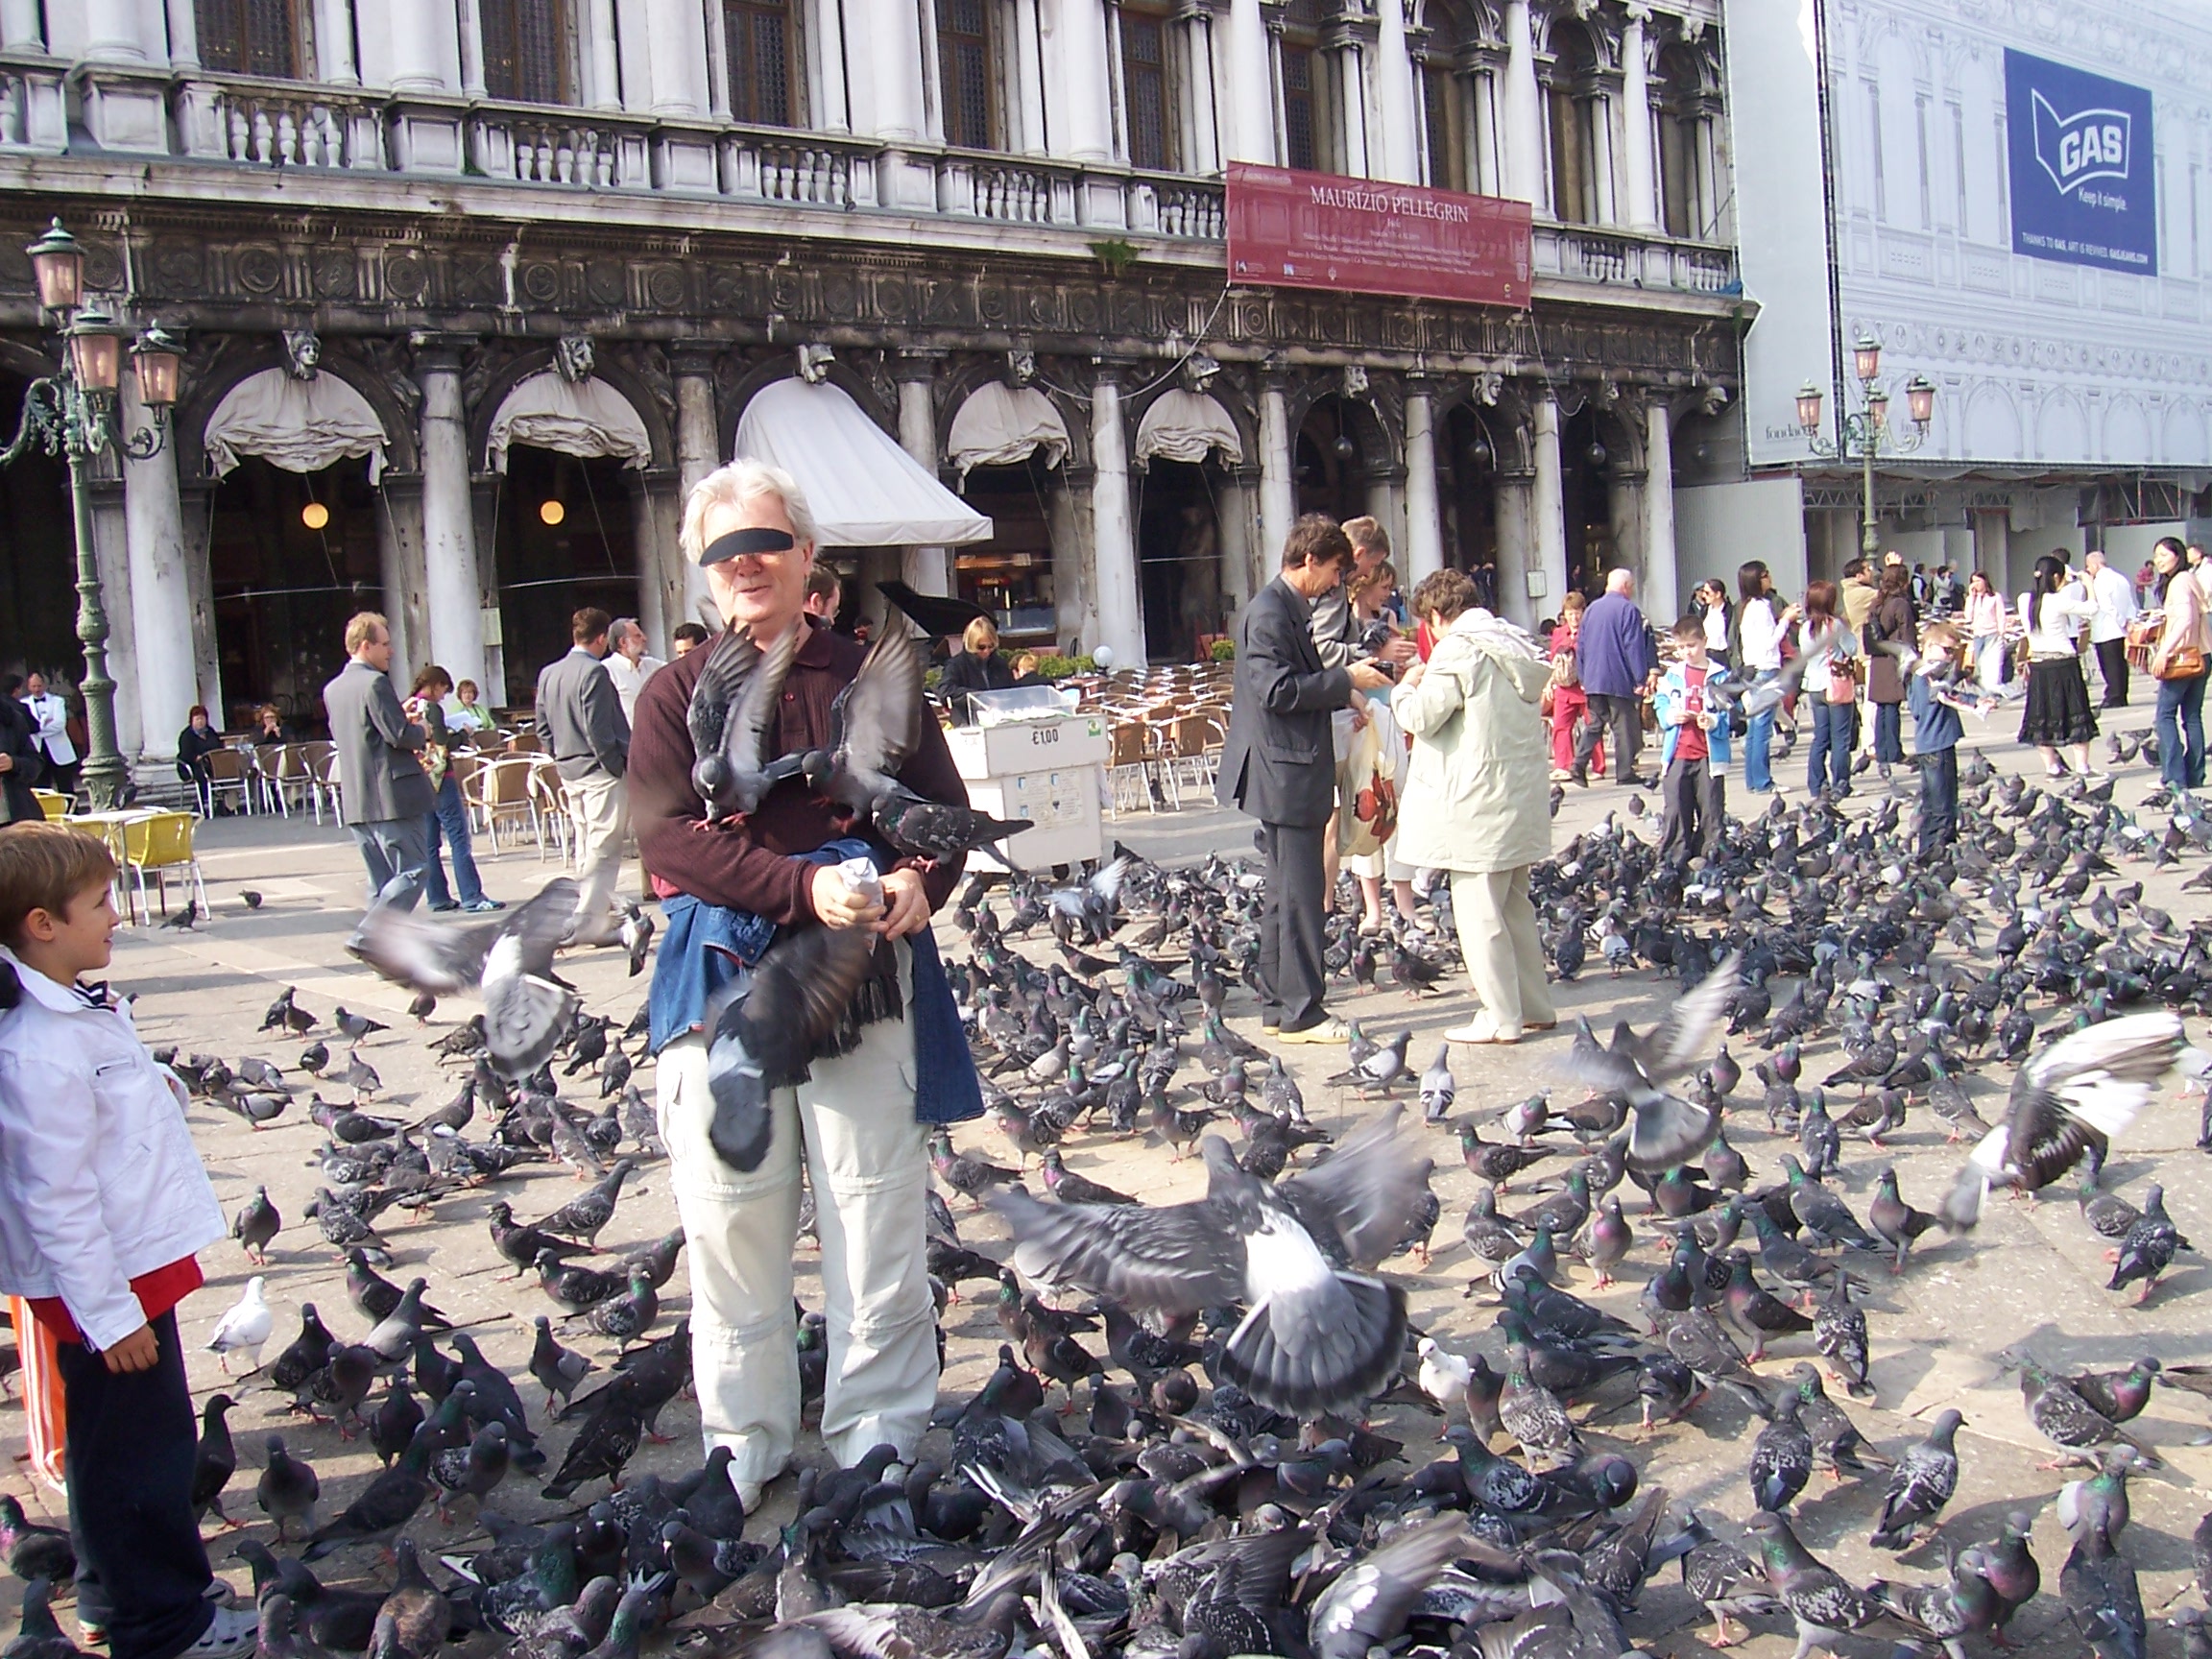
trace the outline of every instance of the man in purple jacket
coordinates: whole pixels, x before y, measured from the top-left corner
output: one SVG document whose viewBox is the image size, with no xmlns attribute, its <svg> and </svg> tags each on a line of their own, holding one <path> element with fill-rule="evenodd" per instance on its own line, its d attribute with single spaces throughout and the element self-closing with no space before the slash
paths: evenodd
<svg viewBox="0 0 2212 1659">
<path fill-rule="evenodd" d="M 1634 576 L 1626 567 L 1608 571 L 1605 593 L 1586 608 L 1578 637 L 1575 666 L 1591 709 L 1577 746 L 1573 773 L 1575 783 L 1587 787 L 1589 760 L 1605 727 L 1611 725 L 1617 782 L 1651 785 L 1636 774 L 1636 759 L 1641 740 L 1640 704 L 1657 670 L 1647 618 L 1633 599 Z"/>
</svg>

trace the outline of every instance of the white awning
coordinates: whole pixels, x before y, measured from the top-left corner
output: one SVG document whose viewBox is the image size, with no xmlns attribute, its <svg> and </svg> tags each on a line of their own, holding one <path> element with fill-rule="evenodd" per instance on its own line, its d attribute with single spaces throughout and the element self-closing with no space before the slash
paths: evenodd
<svg viewBox="0 0 2212 1659">
<path fill-rule="evenodd" d="M 518 381 L 508 393 L 491 425 L 488 445 L 493 469 L 504 473 L 509 445 L 521 444 L 585 458 L 617 457 L 630 467 L 643 469 L 651 463 L 651 441 L 640 416 L 624 396 L 597 377 L 573 385 L 553 370 L 545 370 Z"/>
<path fill-rule="evenodd" d="M 735 455 L 781 466 L 797 479 L 818 522 L 824 546 L 950 545 L 989 540 L 994 533 L 992 519 L 974 511 L 915 461 L 840 388 L 790 378 L 764 388 L 749 401 L 736 432 Z"/>
<path fill-rule="evenodd" d="M 1148 405 L 1136 433 L 1133 457 L 1141 462 L 1156 457 L 1177 462 L 1203 463 L 1210 450 L 1218 450 L 1225 464 L 1239 464 L 1243 458 L 1240 439 L 1233 419 L 1214 397 L 1174 387 Z"/>
<path fill-rule="evenodd" d="M 302 474 L 319 470 L 342 459 L 367 456 L 372 485 L 380 481 L 387 435 L 375 411 L 356 389 L 334 373 L 323 373 L 308 380 L 299 380 L 283 370 L 272 368 L 249 376 L 230 389 L 210 416 L 204 433 L 204 447 L 217 476 L 226 475 L 245 455 L 257 455 L 283 469 Z"/>
<path fill-rule="evenodd" d="M 1059 413 L 1046 395 L 1031 387 L 1011 388 L 994 380 L 977 388 L 964 402 L 952 421 L 948 441 L 948 455 L 964 478 L 975 467 L 1017 463 L 1043 447 L 1047 468 L 1062 465 L 1070 449 L 1070 438 Z"/>
</svg>

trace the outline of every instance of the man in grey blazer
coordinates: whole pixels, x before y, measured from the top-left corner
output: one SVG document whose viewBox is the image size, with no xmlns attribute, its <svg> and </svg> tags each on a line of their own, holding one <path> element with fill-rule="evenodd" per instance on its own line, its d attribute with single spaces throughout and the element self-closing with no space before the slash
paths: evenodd
<svg viewBox="0 0 2212 1659">
<path fill-rule="evenodd" d="M 611 943 L 618 936 L 620 918 L 613 902 L 630 826 L 624 783 L 630 730 L 616 688 L 606 668 L 612 620 L 605 611 L 588 607 L 573 613 L 571 651 L 541 671 L 534 707 L 540 733 L 562 777 L 565 805 L 577 832 L 579 902 L 565 943 L 589 946 Z"/>
<path fill-rule="evenodd" d="M 342 821 L 349 828 L 368 871 L 368 904 L 388 903 L 402 911 L 413 908 L 421 895 L 429 854 L 427 821 L 436 798 L 419 756 L 428 740 L 427 728 L 409 719 L 388 677 L 394 650 L 386 618 L 375 612 L 354 614 L 346 629 L 347 666 L 324 687 L 323 696 L 336 752 Z M 358 929 L 348 947 L 360 942 Z"/>
<path fill-rule="evenodd" d="M 1335 765 L 1330 715 L 1352 702 L 1355 692 L 1387 685 L 1387 676 L 1369 660 L 1325 667 L 1311 633 L 1312 604 L 1337 588 L 1354 560 L 1352 546 L 1338 524 L 1322 515 L 1306 515 L 1294 524 L 1283 549 L 1281 573 L 1248 603 L 1239 618 L 1231 723 L 1218 774 L 1217 799 L 1261 822 L 1257 837 L 1266 873 L 1258 981 L 1264 1024 L 1290 1042 L 1342 1042 L 1346 1030 L 1324 1008 L 1323 920 L 1327 903 L 1322 839 L 1335 803 Z"/>
</svg>

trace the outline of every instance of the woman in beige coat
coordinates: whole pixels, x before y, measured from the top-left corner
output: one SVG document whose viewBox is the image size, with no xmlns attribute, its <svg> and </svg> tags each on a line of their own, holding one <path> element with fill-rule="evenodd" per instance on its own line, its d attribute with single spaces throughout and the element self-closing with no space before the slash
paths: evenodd
<svg viewBox="0 0 2212 1659">
<path fill-rule="evenodd" d="M 1390 700 L 1394 716 L 1414 740 L 1400 816 L 1398 854 L 1407 864 L 1448 872 L 1463 954 L 1482 1007 L 1469 1023 L 1445 1033 L 1452 1042 L 1512 1044 L 1527 1030 L 1550 1030 L 1556 1024 L 1529 886 L 1530 867 L 1550 854 L 1549 758 L 1539 701 L 1550 671 L 1542 650 L 1527 633 L 1479 608 L 1470 577 L 1446 569 L 1425 578 L 1414 594 L 1413 610 L 1440 637 L 1428 661 L 1410 668 Z"/>
</svg>

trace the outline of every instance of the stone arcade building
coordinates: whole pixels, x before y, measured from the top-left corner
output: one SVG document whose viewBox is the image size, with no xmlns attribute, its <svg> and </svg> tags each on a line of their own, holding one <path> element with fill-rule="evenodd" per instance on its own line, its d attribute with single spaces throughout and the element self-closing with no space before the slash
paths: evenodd
<svg viewBox="0 0 2212 1659">
<path fill-rule="evenodd" d="M 402 668 L 435 660 L 496 705 L 522 700 L 580 602 L 640 616 L 658 650 L 697 599 L 675 542 L 685 488 L 730 454 L 752 399 L 794 374 L 825 382 L 994 523 L 985 542 L 833 549 L 845 568 L 972 596 L 1004 614 L 1010 642 L 1113 647 L 1123 661 L 1187 656 L 1262 580 L 1297 512 L 1374 513 L 1395 531 L 1402 576 L 1492 564 L 1502 609 L 1531 621 L 1613 563 L 1639 567 L 1664 613 L 1701 570 L 1678 568 L 1672 493 L 1726 444 L 1745 307 L 1735 279 L 1713 0 L 0 0 L 0 420 L 53 360 L 20 250 L 58 214 L 86 246 L 88 287 L 127 323 L 159 322 L 187 340 L 183 393 L 157 456 L 103 462 L 94 517 L 127 753 L 166 757 L 192 702 L 229 724 L 265 700 L 311 730 L 345 614 L 371 604 L 392 614 Z M 1224 284 L 1222 165 L 1236 157 L 1480 191 L 1534 204 L 1535 299 L 1531 312 Z M 0 475 L 0 661 L 78 676 L 65 475 L 36 456 Z"/>
</svg>

